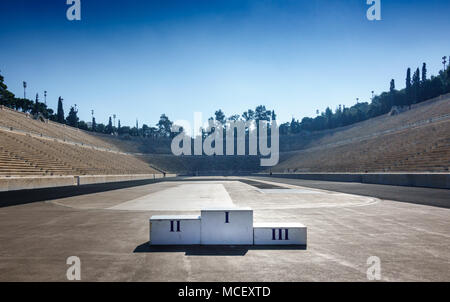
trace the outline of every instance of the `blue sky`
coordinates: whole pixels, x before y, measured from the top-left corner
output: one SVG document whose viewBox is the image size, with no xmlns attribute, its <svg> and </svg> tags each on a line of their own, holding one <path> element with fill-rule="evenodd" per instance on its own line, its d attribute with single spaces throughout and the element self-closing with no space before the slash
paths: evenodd
<svg viewBox="0 0 450 302">
<path fill-rule="evenodd" d="M 66 0 L 31 1 L 19 0 L 2 0 L 0 4 L 0 69 L 10 89 L 18 96 L 23 96 L 22 80 L 28 83 L 27 95 L 33 97 L 38 92 L 42 99 L 44 89 L 48 91 L 47 104 L 55 109 L 58 96 L 63 96 L 66 114 L 72 104 L 77 104 L 81 118 L 89 122 L 91 109 L 95 110 L 96 122 L 106 122 L 109 116 L 116 114 L 123 124 L 134 125 L 136 117 L 141 124 L 155 125 L 161 113 L 165 113 L 173 120 L 192 120 L 194 111 L 204 112 L 204 120 L 220 108 L 228 115 L 237 114 L 261 104 L 275 110 L 281 123 L 294 117 L 315 116 L 316 109 L 323 111 L 328 105 L 334 110 L 339 104 L 354 105 L 357 97 L 368 102 L 372 90 L 379 92 L 389 89 L 389 80 L 394 77 L 398 88 L 403 88 L 407 66 L 415 69 L 426 61 L 430 74 L 436 74 L 441 67 L 441 56 L 450 55 L 450 41 L 448 37 L 450 4 L 449 0 L 382 0 L 382 21 L 369 22 L 366 18 L 367 5 L 365 0 L 267 0 L 251 1 L 246 0 L 200 1 L 191 0 L 135 1 L 81 0 L 81 21 L 67 21 L 66 16 Z"/>
</svg>

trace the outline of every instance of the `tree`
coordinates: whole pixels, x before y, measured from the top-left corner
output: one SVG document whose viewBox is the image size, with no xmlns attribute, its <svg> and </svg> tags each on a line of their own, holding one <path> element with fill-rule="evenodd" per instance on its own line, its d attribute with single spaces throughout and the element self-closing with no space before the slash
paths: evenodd
<svg viewBox="0 0 450 302">
<path fill-rule="evenodd" d="M 57 117 L 57 122 L 64 124 L 65 122 L 64 116 L 63 103 L 62 104 L 63 98 L 62 100 L 61 95 L 58 99 Z"/>
<path fill-rule="evenodd" d="M 92 117 L 92 131 L 95 132 L 96 132 L 97 128 L 95 117 Z"/>
<path fill-rule="evenodd" d="M 427 79 L 427 68 L 426 63 L 423 63 L 422 70 L 422 83 L 425 83 Z"/>
<path fill-rule="evenodd" d="M 0 105 L 3 105 L 9 107 L 11 107 L 17 102 L 13 101 L 15 100 L 14 94 L 9 91 L 8 92 L 7 86 L 4 82 L 4 78 L 0 73 Z"/>
<path fill-rule="evenodd" d="M 233 115 L 228 118 L 228 121 L 235 122 L 233 121 L 238 121 L 240 116 L 237 114 Z"/>
<path fill-rule="evenodd" d="M 402 100 L 399 96 L 395 88 L 395 80 L 393 79 L 391 79 L 389 93 L 391 106 L 395 105 L 397 106 L 401 106 L 402 104 Z"/>
<path fill-rule="evenodd" d="M 427 80 L 427 68 L 426 63 L 423 63 L 422 68 L 421 75 L 421 79 L 419 92 L 418 101 L 419 102 L 426 100 L 429 93 L 428 88 L 429 88 L 429 84 Z"/>
<path fill-rule="evenodd" d="M 158 128 L 158 130 L 159 136 L 164 137 L 169 137 L 171 134 L 171 130 L 172 124 L 173 124 L 165 114 L 160 115 L 160 119 L 156 125 Z"/>
<path fill-rule="evenodd" d="M 157 137 L 158 133 L 158 129 L 155 127 L 150 127 L 149 132 L 150 137 L 155 138 Z"/>
<path fill-rule="evenodd" d="M 22 112 L 31 112 L 33 108 L 34 105 L 32 101 L 27 99 L 15 99 L 19 102 L 15 102 L 17 103 L 16 109 L 22 108 Z"/>
<path fill-rule="evenodd" d="M 390 86 L 390 91 L 392 94 L 395 90 L 395 80 L 393 79 L 391 79 Z"/>
<path fill-rule="evenodd" d="M 123 135 L 126 134 L 130 135 L 130 132 L 131 130 L 129 126 L 122 126 L 118 131 L 119 135 Z"/>
<path fill-rule="evenodd" d="M 53 109 L 49 108 L 47 108 L 47 112 L 45 116 L 48 119 L 54 120 L 54 115 L 55 117 Z"/>
<path fill-rule="evenodd" d="M 0 96 L 3 96 L 4 91 L 8 90 L 7 89 L 6 83 L 5 85 L 4 82 L 4 78 L 0 73 Z"/>
<path fill-rule="evenodd" d="M 78 112 L 74 106 L 73 105 L 70 109 L 69 113 L 66 119 L 67 124 L 70 126 L 74 127 L 78 127 L 79 118 L 78 118 L 77 114 Z"/>
<path fill-rule="evenodd" d="M 225 115 L 220 108 L 219 110 L 215 112 L 215 120 L 221 124 L 225 124 L 226 119 Z"/>
<path fill-rule="evenodd" d="M 139 136 L 139 132 L 137 127 L 134 127 L 130 129 L 129 134 L 132 136 Z"/>
<path fill-rule="evenodd" d="M 253 110 L 249 109 L 248 111 L 243 113 L 242 116 L 243 117 L 245 121 L 250 121 L 254 119 L 255 113 Z"/>
<path fill-rule="evenodd" d="M 406 90 L 407 104 L 411 104 L 411 69 L 409 68 L 407 69 L 406 84 Z"/>
<path fill-rule="evenodd" d="M 32 112 L 34 114 L 38 114 L 39 112 L 39 96 L 37 92 L 36 94 L 35 101 Z"/>
<path fill-rule="evenodd" d="M 106 126 L 102 123 L 98 124 L 97 124 L 96 128 L 96 132 L 102 133 L 106 132 L 105 131 Z"/>
<path fill-rule="evenodd" d="M 443 76 L 444 81 L 443 86 L 444 86 L 443 88 L 445 93 L 450 93 L 450 63 L 446 71 Z"/>
<path fill-rule="evenodd" d="M 409 68 L 407 69 L 406 84 L 406 89 L 407 89 L 411 88 L 411 69 Z"/>
<path fill-rule="evenodd" d="M 145 137 L 150 135 L 149 131 L 150 129 L 150 127 L 148 125 L 144 124 L 143 123 L 142 130 L 142 136 Z"/>
<path fill-rule="evenodd" d="M 87 130 L 85 131 L 89 130 L 88 127 L 87 123 L 83 121 L 79 121 L 78 124 L 78 128 L 83 130 Z"/>
<path fill-rule="evenodd" d="M 113 118 L 109 117 L 109 121 L 107 126 L 105 130 L 107 134 L 112 134 L 113 132 L 113 128 L 112 119 Z"/>
<path fill-rule="evenodd" d="M 271 111 L 270 110 L 266 110 L 266 108 L 264 105 L 260 105 L 255 108 L 255 111 L 254 118 L 257 123 L 260 121 L 270 121 L 271 113 Z"/>
<path fill-rule="evenodd" d="M 300 123 L 299 123 L 293 119 L 294 123 L 293 127 L 291 124 L 291 131 L 294 133 L 299 133 L 301 129 L 302 130 L 311 131 L 313 130 L 313 119 L 309 117 L 304 117 L 301 121 Z"/>
<path fill-rule="evenodd" d="M 413 75 L 412 84 L 413 92 L 412 103 L 416 103 L 419 101 L 420 87 L 420 72 L 419 68 L 417 68 Z"/>
<path fill-rule="evenodd" d="M 281 124 L 279 128 L 280 134 L 281 135 L 288 135 L 289 133 L 289 131 L 290 123 L 288 122 Z"/>
<path fill-rule="evenodd" d="M 331 122 L 333 113 L 332 112 L 332 111 L 328 106 L 325 111 L 325 124 L 324 126 L 328 128 L 332 128 Z"/>
</svg>

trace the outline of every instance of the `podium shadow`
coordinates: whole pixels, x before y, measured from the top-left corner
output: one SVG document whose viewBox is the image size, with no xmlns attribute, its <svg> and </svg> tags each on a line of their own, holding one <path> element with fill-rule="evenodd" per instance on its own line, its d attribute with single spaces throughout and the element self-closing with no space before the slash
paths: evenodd
<svg viewBox="0 0 450 302">
<path fill-rule="evenodd" d="M 306 250 L 308 246 L 304 245 L 241 245 L 190 245 L 150 245 L 150 242 L 145 242 L 134 249 L 133 253 L 185 253 L 186 256 L 245 256 L 249 250 Z"/>
</svg>

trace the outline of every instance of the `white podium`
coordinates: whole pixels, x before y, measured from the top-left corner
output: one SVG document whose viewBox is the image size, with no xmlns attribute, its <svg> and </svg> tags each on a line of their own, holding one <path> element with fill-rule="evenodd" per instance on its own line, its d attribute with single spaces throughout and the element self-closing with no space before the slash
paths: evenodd
<svg viewBox="0 0 450 302">
<path fill-rule="evenodd" d="M 150 237 L 152 245 L 198 245 L 201 243 L 200 238 L 200 216 L 196 215 L 171 215 L 167 216 L 152 216 L 150 220 Z"/>
<path fill-rule="evenodd" d="M 224 208 L 222 209 L 206 209 L 201 211 L 201 245 L 253 245 L 253 210 L 249 208 Z"/>
<path fill-rule="evenodd" d="M 253 210 L 250 208 L 243 208 L 231 207 L 229 208 L 219 208 L 205 209 L 201 211 L 201 216 L 191 215 L 178 215 L 152 216 L 150 219 L 150 245 L 280 245 L 307 245 L 307 227 L 300 223 L 261 223 L 253 224 Z"/>
<path fill-rule="evenodd" d="M 300 223 L 258 223 L 254 225 L 254 245 L 307 245 L 307 227 Z"/>
</svg>

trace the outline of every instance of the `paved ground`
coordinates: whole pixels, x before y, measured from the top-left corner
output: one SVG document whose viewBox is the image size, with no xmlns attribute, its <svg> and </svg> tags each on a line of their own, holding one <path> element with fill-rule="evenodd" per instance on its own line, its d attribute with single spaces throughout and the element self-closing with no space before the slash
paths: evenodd
<svg viewBox="0 0 450 302">
<path fill-rule="evenodd" d="M 367 259 L 371 256 L 380 257 L 382 281 L 450 281 L 450 209 L 356 195 L 272 181 L 272 179 L 251 179 L 264 183 L 240 182 L 238 178 L 185 178 L 179 181 L 170 181 L 94 193 L 0 208 L 0 281 L 66 281 L 66 257 L 77 256 L 81 259 L 81 276 L 84 281 L 324 281 L 366 281 Z M 254 210 L 255 222 L 288 221 L 304 223 L 308 228 L 308 244 L 307 249 L 251 247 L 207 247 L 149 248 L 148 243 L 148 219 L 151 215 L 175 213 L 199 214 L 200 207 L 232 203 L 239 206 L 251 206 Z"/>
<path fill-rule="evenodd" d="M 358 195 L 375 197 L 377 198 L 411 203 L 435 206 L 450 209 L 450 194 L 448 189 L 440 189 L 416 187 L 398 186 L 387 185 L 369 184 L 354 182 L 342 182 L 324 181 L 310 180 L 294 179 L 270 177 L 251 177 L 255 180 L 268 180 L 275 183 L 283 183 L 296 185 L 305 187 L 314 188 Z"/>
</svg>

